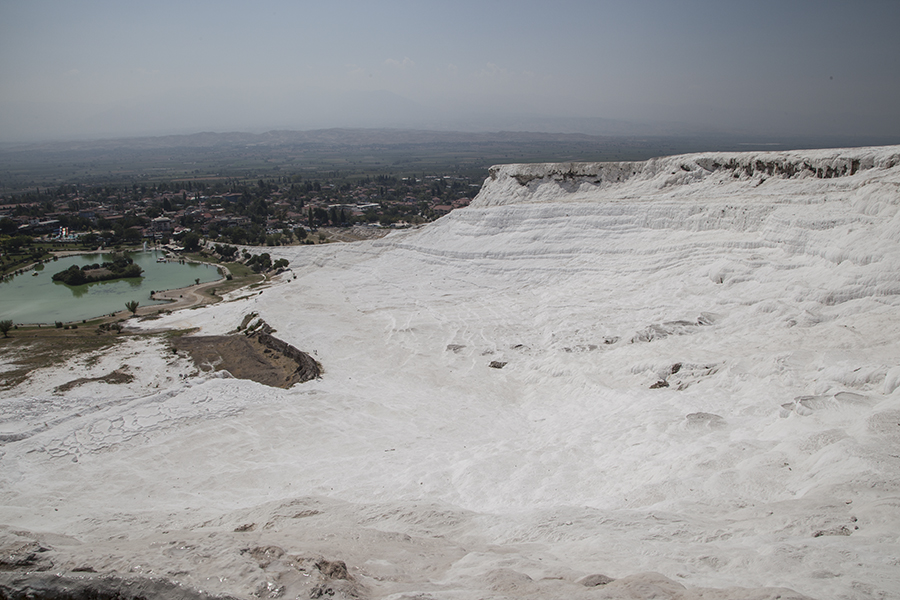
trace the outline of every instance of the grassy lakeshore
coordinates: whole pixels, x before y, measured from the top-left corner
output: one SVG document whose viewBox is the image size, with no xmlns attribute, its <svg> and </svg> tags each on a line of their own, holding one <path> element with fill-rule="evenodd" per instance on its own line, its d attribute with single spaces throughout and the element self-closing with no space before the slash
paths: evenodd
<svg viewBox="0 0 900 600">
<path fill-rule="evenodd" d="M 223 295 L 236 289 L 264 281 L 265 275 L 255 273 L 248 267 L 239 262 L 230 262 L 203 250 L 196 252 L 179 254 L 176 259 L 170 256 L 168 262 L 179 262 L 190 265 L 206 265 L 219 271 L 219 279 L 186 285 L 183 279 L 179 282 L 182 287 L 161 287 L 151 292 L 153 300 L 164 302 L 160 304 L 146 303 L 140 304 L 136 314 L 141 317 L 160 312 L 219 302 Z M 84 274 L 91 275 L 102 270 L 98 264 L 87 265 L 82 263 L 99 263 L 97 256 L 85 256 L 84 260 L 67 269 L 68 262 L 57 265 L 57 260 L 82 255 L 95 255 L 99 253 L 124 255 L 128 253 L 141 252 L 139 245 L 106 250 L 88 250 L 72 249 L 55 252 L 46 259 L 29 264 L 10 276 L 18 278 L 28 276 L 31 271 L 50 274 L 55 282 L 65 284 L 70 288 L 73 284 L 58 276 L 67 273 L 77 266 Z M 131 314 L 125 308 L 125 300 L 135 300 L 126 297 L 121 305 L 111 306 L 107 305 L 103 311 L 92 314 L 81 314 L 68 320 L 61 320 L 64 326 L 83 325 L 86 321 L 110 322 Z M 53 326 L 59 317 L 38 318 L 33 317 L 15 321 L 17 330 Z M 92 283 L 100 279 L 90 279 L 87 283 Z M 121 279 L 110 275 L 109 280 Z"/>
<path fill-rule="evenodd" d="M 222 301 L 225 293 L 265 281 L 264 275 L 254 273 L 242 263 L 226 263 L 221 265 L 233 278 L 229 280 L 219 280 L 156 294 L 155 297 L 172 299 L 170 304 L 139 306 L 135 315 L 124 309 L 114 315 L 56 325 L 50 324 L 16 325 L 5 338 L 0 337 L 0 356 L 6 364 L 0 382 L 0 390 L 10 389 L 22 383 L 33 370 L 62 365 L 75 356 L 99 356 L 111 351 L 126 338 L 170 336 L 171 332 L 161 333 L 136 332 L 125 327 L 130 319 L 154 319 L 160 313 L 210 304 Z M 189 258 L 204 259 L 199 256 Z"/>
<path fill-rule="evenodd" d="M 266 279 L 265 275 L 256 273 L 241 263 L 237 262 L 220 262 L 207 255 L 193 254 L 183 257 L 188 262 L 207 264 L 219 268 L 225 277 L 214 281 L 195 284 L 188 286 L 155 292 L 153 298 L 157 300 L 168 300 L 169 304 L 139 305 L 134 316 L 145 317 L 164 312 L 219 302 L 223 299 L 223 295 L 246 286 L 257 285 Z M 76 330 L 120 321 L 131 314 L 123 304 L 122 309 L 112 314 L 101 315 L 94 318 L 64 322 L 59 326 L 52 323 L 18 323 L 10 332 L 11 337 L 18 332 L 41 331 L 62 328 L 66 330 Z"/>
</svg>

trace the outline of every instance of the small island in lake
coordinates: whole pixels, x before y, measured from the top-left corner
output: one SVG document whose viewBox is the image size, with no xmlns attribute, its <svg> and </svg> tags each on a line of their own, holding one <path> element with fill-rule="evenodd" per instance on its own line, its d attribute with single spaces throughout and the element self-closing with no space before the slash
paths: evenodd
<svg viewBox="0 0 900 600">
<path fill-rule="evenodd" d="M 80 267 L 73 265 L 67 269 L 54 274 L 51 279 L 71 286 L 80 285 L 93 282 L 127 278 L 142 277 L 143 268 L 134 263 L 132 259 L 123 254 L 112 254 L 112 260 L 99 264 L 93 264 Z"/>
</svg>

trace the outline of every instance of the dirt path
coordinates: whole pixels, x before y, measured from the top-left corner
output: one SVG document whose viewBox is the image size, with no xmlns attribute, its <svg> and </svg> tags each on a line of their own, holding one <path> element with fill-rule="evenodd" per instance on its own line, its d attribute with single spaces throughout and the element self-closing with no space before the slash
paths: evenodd
<svg viewBox="0 0 900 600">
<path fill-rule="evenodd" d="M 152 297 L 156 300 L 170 300 L 165 304 L 138 307 L 137 316 L 143 316 L 150 315 L 163 310 L 169 311 L 190 308 L 219 302 L 222 298 L 212 295 L 211 290 L 223 287 L 226 281 L 224 278 L 213 281 L 176 289 L 155 292 Z M 208 263 L 222 270 L 224 277 L 231 273 L 223 264 Z M 128 311 L 123 311 L 126 316 Z"/>
<path fill-rule="evenodd" d="M 139 308 L 138 315 L 148 314 L 162 310 L 176 310 L 213 303 L 218 301 L 219 299 L 205 292 L 223 284 L 221 279 L 215 281 L 178 289 L 162 291 L 154 293 L 153 298 L 157 300 L 172 300 L 168 303 L 163 305 L 155 305 Z"/>
</svg>

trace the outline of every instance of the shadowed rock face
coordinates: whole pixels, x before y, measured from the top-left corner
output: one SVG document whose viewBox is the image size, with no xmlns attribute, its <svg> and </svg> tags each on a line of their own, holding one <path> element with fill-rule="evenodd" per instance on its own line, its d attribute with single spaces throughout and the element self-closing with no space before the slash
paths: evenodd
<svg viewBox="0 0 900 600">
<path fill-rule="evenodd" d="M 26 574 L 0 579 L 0 598 L 11 600 L 176 600 L 233 600 L 232 596 L 209 595 L 183 586 L 165 579 L 152 579 L 144 578 L 126 579 L 109 575 L 62 576 L 51 573 Z"/>
<path fill-rule="evenodd" d="M 260 332 L 255 337 L 260 344 L 273 351 L 279 353 L 283 356 L 293 360 L 297 365 L 292 375 L 293 383 L 300 383 L 314 379 L 321 375 L 321 366 L 308 354 L 303 352 L 268 333 Z"/>
</svg>

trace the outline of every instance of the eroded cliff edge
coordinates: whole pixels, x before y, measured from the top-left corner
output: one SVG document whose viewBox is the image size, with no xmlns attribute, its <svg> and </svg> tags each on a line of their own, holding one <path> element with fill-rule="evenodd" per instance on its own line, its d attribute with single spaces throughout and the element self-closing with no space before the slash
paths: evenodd
<svg viewBox="0 0 900 600">
<path fill-rule="evenodd" d="M 829 180 L 852 176 L 872 169 L 885 170 L 900 164 L 900 146 L 824 150 L 810 150 L 761 153 L 757 152 L 737 153 L 709 152 L 658 158 L 637 162 L 512 164 L 493 166 L 482 189 L 472 203 L 472 207 L 484 207 L 525 202 L 557 201 L 563 194 L 571 199 L 586 199 L 592 196 L 634 198 L 642 194 L 653 195 L 702 182 L 745 189 L 749 185 L 760 185 L 768 179 L 781 180 Z M 721 191 L 727 195 L 728 187 Z"/>
</svg>

